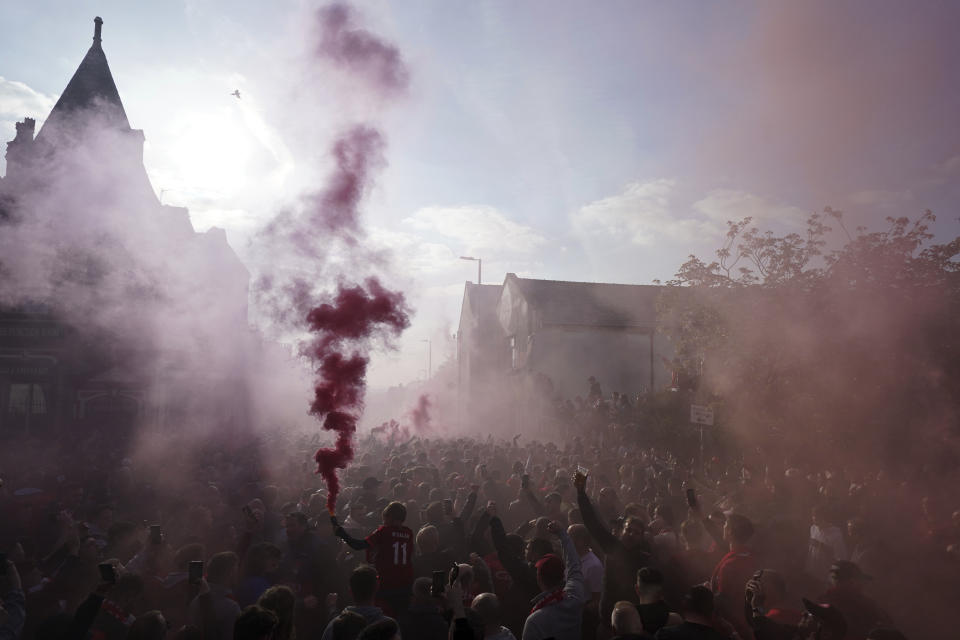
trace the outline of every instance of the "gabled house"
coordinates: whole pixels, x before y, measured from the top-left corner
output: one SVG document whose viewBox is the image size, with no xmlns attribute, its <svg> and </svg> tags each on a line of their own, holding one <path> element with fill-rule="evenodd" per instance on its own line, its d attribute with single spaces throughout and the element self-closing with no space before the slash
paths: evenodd
<svg viewBox="0 0 960 640">
<path fill-rule="evenodd" d="M 462 405 L 467 412 L 479 407 L 514 405 L 513 418 L 520 421 L 530 419 L 526 408 L 557 397 L 566 399 L 588 394 L 588 376 L 596 377 L 605 393 L 616 391 L 632 396 L 670 384 L 670 373 L 661 363 L 673 356 L 669 340 L 656 332 L 656 300 L 661 290 L 659 286 L 541 280 L 524 278 L 508 272 L 502 285 L 484 285 L 481 294 L 476 285 L 467 284 L 461 315 L 459 356 Z"/>
</svg>

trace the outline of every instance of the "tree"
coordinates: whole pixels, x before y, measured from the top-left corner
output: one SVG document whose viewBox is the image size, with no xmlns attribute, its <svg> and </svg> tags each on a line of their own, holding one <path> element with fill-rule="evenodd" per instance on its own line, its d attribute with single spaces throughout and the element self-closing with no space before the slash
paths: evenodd
<svg viewBox="0 0 960 640">
<path fill-rule="evenodd" d="M 954 397 L 960 386 L 960 337 L 956 320 L 960 305 L 960 238 L 937 245 L 929 229 L 936 217 L 928 210 L 915 220 L 889 217 L 887 229 L 872 232 L 860 227 L 850 234 L 839 211 L 828 208 L 809 217 L 805 232 L 780 235 L 754 227 L 750 218 L 730 223 L 725 241 L 711 263 L 691 255 L 662 294 L 658 306 L 660 326 L 675 344 L 677 366 L 699 380 L 697 394 L 719 397 L 734 428 L 767 447 L 776 443 L 792 450 L 818 454 L 855 449 L 864 456 L 883 456 L 953 443 L 958 430 Z M 846 238 L 841 246 L 828 250 L 829 223 L 838 225 Z"/>
</svg>

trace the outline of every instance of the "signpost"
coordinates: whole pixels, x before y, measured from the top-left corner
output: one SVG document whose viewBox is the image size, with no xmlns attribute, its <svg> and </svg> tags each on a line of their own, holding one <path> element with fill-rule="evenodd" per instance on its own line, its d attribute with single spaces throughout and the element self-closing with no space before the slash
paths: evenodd
<svg viewBox="0 0 960 640">
<path fill-rule="evenodd" d="M 691 415 L 690 419 L 692 423 L 700 425 L 713 426 L 714 422 L 713 409 L 708 406 L 691 404 Z"/>
<path fill-rule="evenodd" d="M 699 427 L 700 445 L 700 457 L 701 471 L 705 469 L 704 462 L 704 449 L 703 432 L 704 426 L 713 426 L 714 422 L 713 408 L 711 406 L 691 404 L 690 415 L 690 421 Z"/>
</svg>

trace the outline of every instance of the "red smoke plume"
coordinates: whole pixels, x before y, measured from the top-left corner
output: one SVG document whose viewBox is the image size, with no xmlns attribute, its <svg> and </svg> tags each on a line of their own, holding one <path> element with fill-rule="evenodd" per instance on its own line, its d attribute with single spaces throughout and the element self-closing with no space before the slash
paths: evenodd
<svg viewBox="0 0 960 640">
<path fill-rule="evenodd" d="M 359 226 L 358 206 L 371 180 L 371 173 L 384 164 L 383 155 L 385 143 L 379 131 L 369 126 L 356 125 L 339 137 L 333 145 L 332 151 L 337 167 L 326 188 L 321 192 L 310 196 L 310 209 L 321 214 L 311 216 L 311 222 L 325 231 L 336 233 L 345 240 L 351 241 Z"/>
<path fill-rule="evenodd" d="M 374 126 L 355 123 L 337 137 L 330 152 L 336 164 L 324 187 L 304 197 L 299 206 L 279 213 L 265 228 L 261 237 L 310 262 L 313 279 L 267 274 L 258 278 L 255 289 L 259 302 L 267 306 L 281 323 L 292 317 L 305 318 L 312 337 L 302 350 L 313 362 L 317 376 L 310 413 L 322 421 L 323 429 L 337 434 L 333 448 L 320 448 L 315 455 L 319 472 L 328 487 L 327 509 L 333 514 L 339 490 L 338 469 L 344 469 L 353 457 L 353 438 L 363 405 L 371 338 L 396 338 L 409 324 L 408 310 L 403 294 L 385 289 L 376 278 L 367 279 L 362 286 L 340 284 L 334 298 L 315 307 L 314 284 L 333 263 L 329 259 L 329 246 L 341 245 L 346 251 L 346 260 L 353 270 L 378 260 L 363 244 L 364 234 L 360 221 L 360 204 L 372 184 L 375 172 L 385 165 L 383 136 Z M 358 26 L 356 12 L 346 4 L 335 3 L 317 11 L 315 57 L 349 73 L 350 85 L 389 98 L 405 91 L 409 74 L 397 48 Z"/>
<path fill-rule="evenodd" d="M 428 394 L 420 394 L 417 405 L 411 412 L 411 417 L 415 429 L 417 433 L 422 433 L 429 430 L 431 426 L 431 420 L 430 411 L 431 403 Z"/>
<path fill-rule="evenodd" d="M 346 68 L 355 76 L 362 77 L 368 87 L 386 96 L 390 96 L 404 92 L 408 85 L 409 75 L 398 49 L 369 32 L 355 25 L 355 10 L 344 4 L 336 3 L 318 10 L 317 15 L 320 28 L 320 39 L 317 45 L 318 55 Z"/>
<path fill-rule="evenodd" d="M 315 456 L 320 474 L 328 487 L 327 508 L 333 515 L 339 490 L 338 469 L 343 469 L 354 458 L 353 437 L 363 405 L 366 372 L 369 361 L 367 341 L 374 336 L 396 337 L 409 325 L 408 310 L 402 293 L 387 290 L 373 277 L 362 286 L 345 287 L 341 284 L 333 301 L 324 303 L 310 311 L 307 317 L 309 329 L 314 336 L 307 349 L 308 354 L 318 365 L 318 378 L 310 413 L 323 420 L 323 429 L 337 433 L 334 448 L 320 448 Z"/>
</svg>

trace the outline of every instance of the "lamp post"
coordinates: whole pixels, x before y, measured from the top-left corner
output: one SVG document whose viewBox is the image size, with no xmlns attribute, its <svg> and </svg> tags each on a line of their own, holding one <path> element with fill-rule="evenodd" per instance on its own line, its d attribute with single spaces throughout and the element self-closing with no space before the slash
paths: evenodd
<svg viewBox="0 0 960 640">
<path fill-rule="evenodd" d="M 428 344 L 428 362 L 427 379 L 429 380 L 432 376 L 432 341 L 429 339 L 421 339 L 420 342 Z"/>
<path fill-rule="evenodd" d="M 459 259 L 469 261 L 478 261 L 478 278 L 477 283 L 478 285 L 482 284 L 482 260 L 481 258 L 462 256 Z"/>
</svg>

